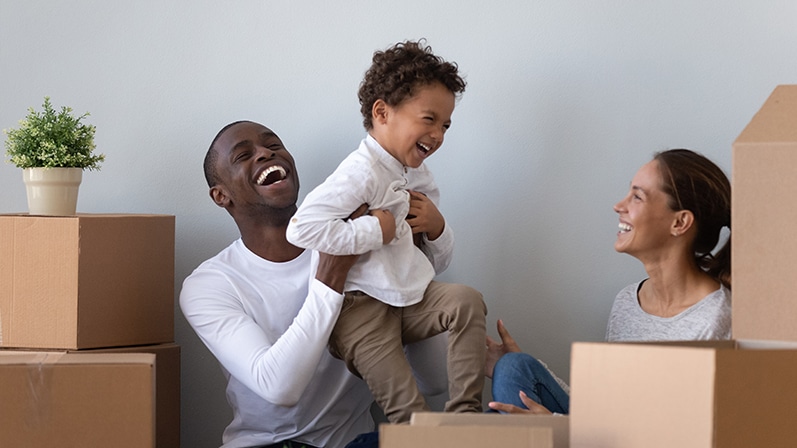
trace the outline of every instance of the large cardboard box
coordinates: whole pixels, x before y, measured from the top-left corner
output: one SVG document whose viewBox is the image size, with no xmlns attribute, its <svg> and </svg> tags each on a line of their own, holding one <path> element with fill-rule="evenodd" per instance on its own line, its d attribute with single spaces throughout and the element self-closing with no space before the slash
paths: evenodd
<svg viewBox="0 0 797 448">
<path fill-rule="evenodd" d="M 797 340 L 797 327 L 794 323 L 797 309 L 794 281 L 797 276 L 797 170 L 797 85 L 781 85 L 776 88 L 733 144 L 732 191 L 732 226 L 733 332 L 736 339 Z"/>
<path fill-rule="evenodd" d="M 156 356 L 156 448 L 180 448 L 180 439 L 181 375 L 180 346 L 174 343 L 155 345 L 75 351 L 69 352 L 82 354 L 109 353 L 150 353 Z"/>
<path fill-rule="evenodd" d="M 567 448 L 569 444 L 569 416 L 563 415 L 502 414 L 494 413 L 477 414 L 467 413 L 421 412 L 412 414 L 410 425 L 419 426 L 430 426 L 434 427 L 447 426 L 471 426 L 476 427 L 487 426 L 492 427 L 511 426 L 551 428 L 553 437 L 553 448 Z"/>
<path fill-rule="evenodd" d="M 712 343 L 695 344 L 679 343 L 639 344 L 601 343 L 574 343 L 572 350 L 570 419 L 571 429 L 571 447 L 658 448 L 792 447 L 797 443 L 797 426 L 794 421 L 797 410 L 797 344 L 760 341 L 719 341 Z"/>
<path fill-rule="evenodd" d="M 154 344 L 172 342 L 174 337 L 174 215 L 101 215 L 79 214 L 75 216 L 51 217 L 20 215 L 0 215 L 0 347 L 43 349 L 77 349 Z"/>
<path fill-rule="evenodd" d="M 797 241 L 793 230 L 797 221 L 797 201 L 792 200 L 797 189 L 797 86 L 778 86 L 733 145 L 732 227 L 733 341 L 703 342 L 618 344 L 606 343 L 574 343 L 571 355 L 571 446 L 576 447 L 698 447 L 702 448 L 749 447 L 791 447 L 797 444 L 797 328 L 793 323 L 797 308 L 792 284 L 797 270 Z"/>
<path fill-rule="evenodd" d="M 0 447 L 62 447 L 67 448 L 90 447 L 142 448 L 155 446 L 155 354 L 118 354 L 18 353 L 0 350 Z"/>
<path fill-rule="evenodd" d="M 423 446 L 467 448 L 479 448 L 497 446 L 506 446 L 526 448 L 540 448 L 545 447 L 566 448 L 568 444 L 568 416 L 510 415 L 424 412 L 413 414 L 409 425 L 385 424 L 380 425 L 380 448 L 405 448 Z"/>
<path fill-rule="evenodd" d="M 552 428 L 516 426 L 439 426 L 441 427 L 384 424 L 380 425 L 379 442 L 379 448 L 415 448 L 419 447 L 464 448 L 507 447 L 519 448 L 553 448 L 552 433 Z"/>
</svg>

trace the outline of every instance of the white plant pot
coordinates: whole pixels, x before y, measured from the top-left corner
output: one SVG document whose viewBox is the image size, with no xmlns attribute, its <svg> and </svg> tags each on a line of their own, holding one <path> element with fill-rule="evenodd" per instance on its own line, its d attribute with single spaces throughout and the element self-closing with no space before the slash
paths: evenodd
<svg viewBox="0 0 797 448">
<path fill-rule="evenodd" d="M 23 179 L 26 186 L 29 212 L 32 215 L 75 215 L 79 186 L 82 180 L 82 168 L 25 168 L 23 172 Z"/>
</svg>

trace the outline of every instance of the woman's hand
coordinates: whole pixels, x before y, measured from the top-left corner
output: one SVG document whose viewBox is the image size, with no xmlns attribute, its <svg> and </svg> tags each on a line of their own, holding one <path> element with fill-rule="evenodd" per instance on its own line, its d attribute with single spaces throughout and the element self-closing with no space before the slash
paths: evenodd
<svg viewBox="0 0 797 448">
<path fill-rule="evenodd" d="M 487 348 L 485 366 L 485 376 L 492 378 L 495 365 L 497 362 L 504 354 L 512 352 L 521 352 L 521 349 L 505 327 L 501 319 L 499 319 L 497 323 L 497 329 L 502 343 L 499 343 L 493 339 L 488 334 L 486 342 Z"/>
<path fill-rule="evenodd" d="M 502 412 L 513 414 L 525 413 L 526 414 L 553 414 L 547 408 L 529 398 L 522 390 L 519 394 L 521 400 L 527 409 L 520 408 L 516 406 L 498 402 L 491 402 L 487 404 L 491 409 Z"/>
</svg>

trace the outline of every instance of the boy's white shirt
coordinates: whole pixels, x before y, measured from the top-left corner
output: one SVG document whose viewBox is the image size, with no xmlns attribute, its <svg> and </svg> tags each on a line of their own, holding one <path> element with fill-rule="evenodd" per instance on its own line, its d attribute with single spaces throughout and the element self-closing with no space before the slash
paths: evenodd
<svg viewBox="0 0 797 448">
<path fill-rule="evenodd" d="M 327 179 L 307 195 L 288 227 L 287 238 L 292 244 L 336 255 L 363 254 L 349 272 L 345 291 L 359 290 L 389 305 L 404 307 L 420 302 L 427 286 L 434 276 L 447 268 L 453 253 L 454 237 L 447 222 L 442 234 L 432 242 L 424 234 L 422 251 L 414 246 L 411 229 L 405 219 L 409 210 L 409 189 L 424 194 L 439 208 L 439 191 L 429 170 L 423 164 L 417 168 L 405 167 L 385 150 L 368 134 L 356 150 L 348 155 Z M 388 209 L 396 219 L 396 237 L 389 244 L 383 245 L 381 228 L 376 217 L 364 216 L 355 220 L 344 220 L 364 202 L 371 209 Z"/>
</svg>

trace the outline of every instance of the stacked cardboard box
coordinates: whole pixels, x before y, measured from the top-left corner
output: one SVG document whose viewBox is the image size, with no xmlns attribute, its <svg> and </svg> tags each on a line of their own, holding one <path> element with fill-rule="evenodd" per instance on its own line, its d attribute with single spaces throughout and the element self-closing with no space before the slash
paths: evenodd
<svg viewBox="0 0 797 448">
<path fill-rule="evenodd" d="M 702 343 L 619 344 L 601 343 L 574 343 L 571 355 L 571 446 L 576 447 L 788 447 L 797 444 L 797 426 L 794 422 L 797 397 L 797 327 L 793 323 L 797 308 L 796 294 L 792 281 L 797 273 L 797 241 L 794 231 L 797 220 L 797 91 L 796 84 L 776 88 L 733 145 L 732 200 L 732 221 L 733 341 Z"/>
<path fill-rule="evenodd" d="M 393 424 L 380 425 L 379 444 L 381 448 L 399 448 L 423 446 L 462 448 L 478 448 L 494 446 L 509 446 L 519 448 L 566 448 L 568 444 L 568 417 L 548 415 L 518 415 L 450 413 L 427 412 L 413 414 L 409 425 Z"/>
<path fill-rule="evenodd" d="M 0 400 L 3 404 L 0 416 L 0 446 L 98 446 L 179 447 L 180 349 L 174 342 L 174 217 L 165 215 L 79 214 L 75 216 L 49 217 L 18 214 L 0 216 Z"/>
</svg>

